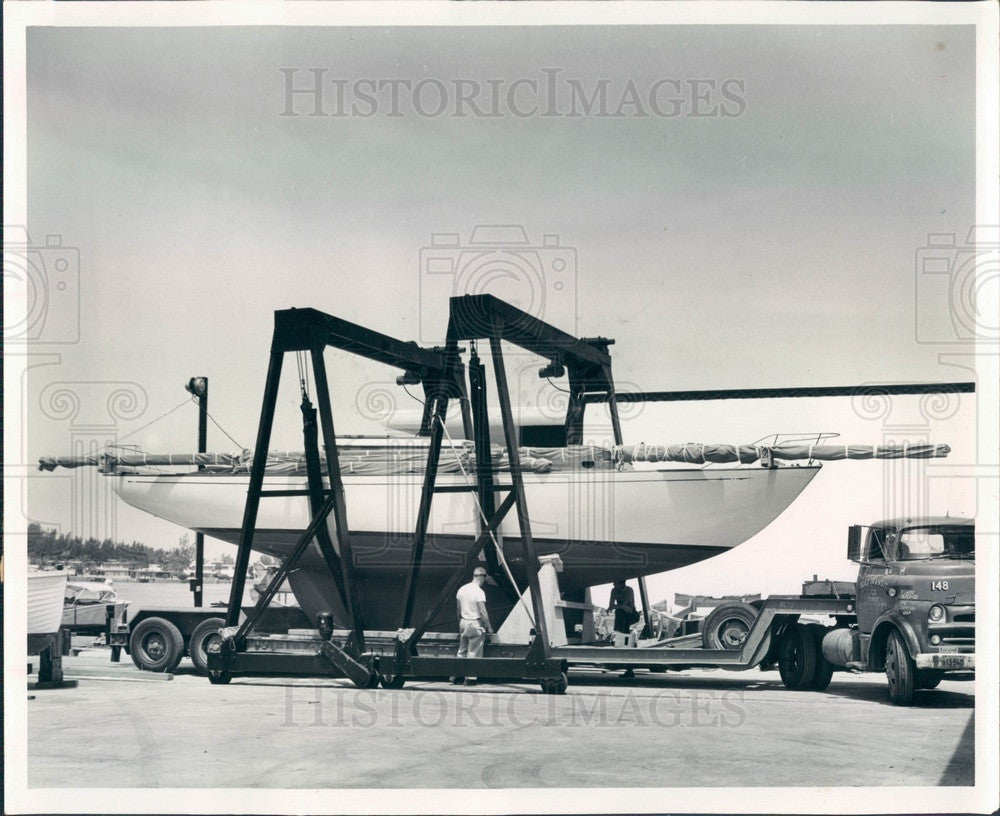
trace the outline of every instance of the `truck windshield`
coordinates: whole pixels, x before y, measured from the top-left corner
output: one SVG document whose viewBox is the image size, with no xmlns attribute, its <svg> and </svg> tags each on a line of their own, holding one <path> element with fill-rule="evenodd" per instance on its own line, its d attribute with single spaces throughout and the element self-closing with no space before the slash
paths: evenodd
<svg viewBox="0 0 1000 816">
<path fill-rule="evenodd" d="M 899 537 L 898 556 L 900 560 L 919 560 L 935 558 L 974 558 L 975 537 L 973 529 L 966 527 L 959 528 L 938 526 L 908 528 L 901 532 Z"/>
</svg>

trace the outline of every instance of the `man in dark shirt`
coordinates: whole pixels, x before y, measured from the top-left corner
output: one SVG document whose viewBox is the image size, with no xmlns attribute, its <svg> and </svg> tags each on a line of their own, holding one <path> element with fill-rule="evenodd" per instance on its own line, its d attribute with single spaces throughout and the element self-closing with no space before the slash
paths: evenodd
<svg viewBox="0 0 1000 816">
<path fill-rule="evenodd" d="M 623 634 L 628 634 L 632 625 L 638 621 L 640 617 L 636 610 L 634 592 L 623 579 L 615 582 L 611 592 L 608 610 L 615 612 L 614 631 Z"/>
<path fill-rule="evenodd" d="M 623 579 L 615 582 L 610 595 L 609 610 L 615 612 L 614 627 L 615 632 L 621 634 L 628 634 L 631 630 L 631 626 L 641 618 L 640 614 L 636 611 L 634 593 Z M 633 669 L 627 668 L 622 677 L 629 678 L 634 677 Z"/>
</svg>

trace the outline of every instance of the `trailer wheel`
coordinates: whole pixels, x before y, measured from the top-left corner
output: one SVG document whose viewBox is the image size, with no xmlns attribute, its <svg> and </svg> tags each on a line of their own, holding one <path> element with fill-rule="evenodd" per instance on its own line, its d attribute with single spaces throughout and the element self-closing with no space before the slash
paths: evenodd
<svg viewBox="0 0 1000 816">
<path fill-rule="evenodd" d="M 718 605 L 702 622 L 702 639 L 704 647 L 709 649 L 738 651 L 742 646 L 758 615 L 757 610 L 748 604 L 740 602 L 731 602 Z"/>
<path fill-rule="evenodd" d="M 178 628 L 165 618 L 151 617 L 143 620 L 132 630 L 129 643 L 131 656 L 139 669 L 154 672 L 172 672 L 177 666 L 183 655 L 184 645 L 183 638 Z"/>
<path fill-rule="evenodd" d="M 807 627 L 812 635 L 816 653 L 816 672 L 809 689 L 817 691 L 823 691 L 828 687 L 831 681 L 835 666 L 824 657 L 822 650 L 822 642 L 825 635 L 830 629 L 820 624 L 808 624 Z"/>
<path fill-rule="evenodd" d="M 817 650 L 812 632 L 804 625 L 796 623 L 787 628 L 781 639 L 778 650 L 778 663 L 780 676 L 785 687 L 792 690 L 810 689 L 815 679 L 817 667 L 816 655 Z"/>
<path fill-rule="evenodd" d="M 918 689 L 925 689 L 929 690 L 937 688 L 946 673 L 942 670 L 928 669 L 921 670 L 917 669 L 915 677 L 914 686 Z"/>
<path fill-rule="evenodd" d="M 906 645 L 898 631 L 894 630 L 889 633 L 886 649 L 885 668 L 889 690 L 889 698 L 894 704 L 904 706 L 912 703 L 915 687 L 916 671 L 913 659 L 909 654 Z"/>
<path fill-rule="evenodd" d="M 542 690 L 545 694 L 560 695 L 565 693 L 568 687 L 568 677 L 567 673 L 563 672 L 556 678 L 543 678 L 540 682 Z"/>
<path fill-rule="evenodd" d="M 222 618 L 214 617 L 203 621 L 197 626 L 192 634 L 188 644 L 188 650 L 191 660 L 199 674 L 208 674 L 207 652 L 209 645 L 214 642 L 221 642 L 220 630 L 225 626 L 225 622 Z"/>
</svg>

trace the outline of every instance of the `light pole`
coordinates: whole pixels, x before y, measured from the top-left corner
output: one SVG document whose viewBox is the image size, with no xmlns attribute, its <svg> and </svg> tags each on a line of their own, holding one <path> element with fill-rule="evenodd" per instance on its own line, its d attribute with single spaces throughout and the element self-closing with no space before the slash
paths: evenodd
<svg viewBox="0 0 1000 816">
<path fill-rule="evenodd" d="M 207 429 L 208 377 L 192 377 L 184 388 L 198 399 L 199 411 L 198 442 L 198 453 L 205 453 L 207 442 Z M 197 532 L 195 539 L 196 550 L 195 559 L 195 578 L 190 581 L 190 588 L 194 595 L 194 607 L 203 607 L 204 534 Z M 198 469 L 203 469 L 203 465 L 199 464 Z"/>
</svg>

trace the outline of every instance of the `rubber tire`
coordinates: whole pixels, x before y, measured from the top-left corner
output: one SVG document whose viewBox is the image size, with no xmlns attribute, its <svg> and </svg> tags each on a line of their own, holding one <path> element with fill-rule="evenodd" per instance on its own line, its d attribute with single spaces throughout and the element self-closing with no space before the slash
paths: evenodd
<svg viewBox="0 0 1000 816">
<path fill-rule="evenodd" d="M 386 675 L 382 675 L 379 679 L 383 688 L 393 690 L 399 690 L 403 688 L 405 683 L 405 678 L 401 675 L 394 676 Z"/>
<path fill-rule="evenodd" d="M 912 704 L 915 689 L 916 671 L 914 662 L 902 637 L 896 629 L 889 633 L 886 648 L 885 668 L 889 689 L 889 699 L 894 705 L 905 706 Z"/>
<path fill-rule="evenodd" d="M 545 678 L 540 681 L 541 688 L 545 694 L 558 695 L 565 694 L 568 687 L 568 674 L 564 672 L 557 678 Z"/>
<path fill-rule="evenodd" d="M 815 639 L 811 630 L 803 624 L 795 623 L 787 628 L 781 638 L 778 649 L 778 663 L 780 676 L 785 687 L 791 690 L 801 690 L 810 689 L 815 679 L 817 668 Z"/>
<path fill-rule="evenodd" d="M 816 672 L 809 689 L 816 691 L 824 691 L 829 685 L 836 667 L 824 657 L 822 650 L 822 639 L 831 629 L 820 624 L 806 624 L 812 634 L 816 650 Z"/>
<path fill-rule="evenodd" d="M 167 673 L 174 671 L 182 658 L 184 650 L 184 641 L 179 629 L 168 620 L 157 617 L 143 619 L 133 630 L 129 641 L 130 653 L 135 663 L 141 670 L 154 672 Z M 158 657 L 149 653 L 143 643 L 144 639 L 157 634 L 161 637 L 164 652 Z"/>
<path fill-rule="evenodd" d="M 197 626 L 192 634 L 188 644 L 188 653 L 198 673 L 202 675 L 208 675 L 207 653 L 205 644 L 211 635 L 215 634 L 226 625 L 225 619 L 214 617 L 203 621 Z"/>
<path fill-rule="evenodd" d="M 718 605 L 702 622 L 702 639 L 704 648 L 709 649 L 737 651 L 741 648 L 746 636 L 754 624 L 759 612 L 748 604 L 740 602 L 729 602 Z M 745 625 L 746 631 L 738 641 L 731 636 L 742 630 Z"/>
<path fill-rule="evenodd" d="M 942 670 L 930 669 L 917 669 L 914 684 L 916 689 L 922 689 L 931 690 L 937 688 L 946 673 Z"/>
</svg>

